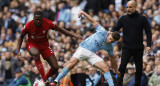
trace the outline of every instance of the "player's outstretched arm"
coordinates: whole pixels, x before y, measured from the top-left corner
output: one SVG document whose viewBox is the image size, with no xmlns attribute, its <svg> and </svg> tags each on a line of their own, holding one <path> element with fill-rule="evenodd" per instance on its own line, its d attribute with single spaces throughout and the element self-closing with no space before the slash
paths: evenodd
<svg viewBox="0 0 160 86">
<path fill-rule="evenodd" d="M 83 15 L 96 27 L 98 23 L 99 22 L 97 22 L 89 15 L 85 12 L 83 11 L 81 11 L 78 16 L 80 19 L 82 16 Z"/>
<path fill-rule="evenodd" d="M 23 59 L 20 55 L 20 50 L 23 40 L 23 39 L 25 35 L 22 33 L 21 32 L 20 37 L 18 40 L 17 51 L 17 55 L 20 60 L 24 60 Z"/>
<path fill-rule="evenodd" d="M 66 35 L 74 37 L 80 39 L 82 39 L 82 36 L 78 35 L 75 34 L 68 31 L 63 28 L 57 27 L 57 29 L 54 29 Z"/>
<path fill-rule="evenodd" d="M 115 74 L 116 72 L 119 77 L 120 77 L 120 72 L 118 70 L 116 61 L 114 56 L 113 55 L 109 55 L 110 57 L 112 66 L 115 72 Z"/>
</svg>

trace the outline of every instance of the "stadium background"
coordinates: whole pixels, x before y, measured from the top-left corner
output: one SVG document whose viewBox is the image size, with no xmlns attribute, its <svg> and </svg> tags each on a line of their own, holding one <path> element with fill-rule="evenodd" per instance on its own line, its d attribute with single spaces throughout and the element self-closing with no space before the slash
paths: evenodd
<svg viewBox="0 0 160 86">
<path fill-rule="evenodd" d="M 22 44 L 21 51 L 22 57 L 26 59 L 24 61 L 20 61 L 17 59 L 16 52 L 17 41 L 20 35 L 21 30 L 25 23 L 33 19 L 34 12 L 38 10 L 43 11 L 44 17 L 51 20 L 67 30 L 83 36 L 84 39 L 93 34 L 95 30 L 92 25 L 88 20 L 84 19 L 78 19 L 78 14 L 82 9 L 86 12 L 102 25 L 105 29 L 109 31 L 114 25 L 120 16 L 126 14 L 126 4 L 129 0 L 0 0 L 0 86 L 3 86 L 3 83 L 11 82 L 12 82 L 15 77 L 14 75 L 16 68 L 21 67 L 23 73 L 28 76 L 32 84 L 37 79 L 41 78 L 38 71 L 35 66 L 35 63 L 33 59 L 27 51 L 26 46 L 26 41 L 27 37 L 26 36 Z M 152 35 L 152 52 L 148 55 L 144 50 L 143 63 L 143 68 L 145 79 L 141 82 L 150 85 L 156 83 L 160 85 L 160 26 L 160 0 L 136 0 L 137 4 L 137 11 L 143 15 L 147 18 L 151 27 Z M 69 60 L 81 41 L 71 37 L 67 36 L 55 31 L 49 31 L 48 36 L 50 45 L 56 56 L 60 69 L 59 71 L 64 67 Z M 95 69 L 91 65 L 84 61 L 81 61 L 70 73 L 66 79 L 61 80 L 60 86 L 66 86 L 65 84 L 69 84 L 68 86 L 71 86 L 70 83 L 75 84 L 82 83 L 85 79 L 86 86 L 91 86 L 91 82 L 88 80 L 81 77 L 85 74 L 91 77 L 94 84 L 97 84 L 97 86 L 106 86 L 106 83 L 100 71 Z M 122 39 L 118 40 L 120 41 L 114 43 L 114 55 L 116 56 L 117 64 L 120 65 L 121 51 L 121 43 Z M 101 57 L 105 59 L 107 64 L 111 67 L 111 63 L 109 58 L 107 52 L 102 50 L 96 53 Z M 135 68 L 132 58 L 130 62 L 127 66 L 127 69 L 134 74 Z M 42 59 L 45 71 L 49 71 L 49 66 L 46 61 Z M 116 82 L 117 75 L 111 71 L 114 78 L 115 84 Z M 7 60 L 7 58 L 13 59 L 17 63 L 12 64 L 12 60 Z M 144 45 L 146 45 L 146 37 L 144 34 Z M 51 81 L 56 77 L 54 76 L 48 79 Z M 125 75 L 131 74 L 127 70 Z M 155 74 L 158 76 L 151 76 Z M 76 78 L 77 81 L 75 81 L 75 76 Z M 5 86 L 9 86 L 9 83 L 8 84 Z M 123 33 L 120 34 L 123 35 Z"/>
</svg>

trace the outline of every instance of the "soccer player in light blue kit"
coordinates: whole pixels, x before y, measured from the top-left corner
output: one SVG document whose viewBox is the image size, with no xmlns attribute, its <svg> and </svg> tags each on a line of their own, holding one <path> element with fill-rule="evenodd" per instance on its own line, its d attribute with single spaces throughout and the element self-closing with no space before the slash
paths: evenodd
<svg viewBox="0 0 160 86">
<path fill-rule="evenodd" d="M 82 10 L 79 14 L 79 17 L 82 17 L 83 14 L 96 28 L 96 33 L 95 33 L 86 39 L 81 43 L 80 42 L 79 46 L 76 51 L 73 55 L 66 67 L 65 66 L 56 78 L 52 84 L 54 86 L 59 82 L 61 78 L 65 77 L 68 73 L 79 61 L 84 60 L 85 60 L 94 66 L 99 69 L 104 73 L 104 77 L 107 81 L 109 85 L 110 86 L 114 86 L 113 80 L 111 75 L 109 71 L 109 68 L 103 59 L 96 55 L 96 52 L 100 50 L 106 50 L 111 58 L 112 66 L 116 74 L 117 72 L 118 76 L 120 76 L 120 72 L 117 69 L 117 65 L 115 59 L 113 55 L 113 48 L 112 43 L 118 40 L 119 40 L 120 36 L 118 32 L 111 32 L 113 33 L 106 31 L 99 23 L 94 20 L 93 19 L 93 18 L 83 11 Z"/>
</svg>

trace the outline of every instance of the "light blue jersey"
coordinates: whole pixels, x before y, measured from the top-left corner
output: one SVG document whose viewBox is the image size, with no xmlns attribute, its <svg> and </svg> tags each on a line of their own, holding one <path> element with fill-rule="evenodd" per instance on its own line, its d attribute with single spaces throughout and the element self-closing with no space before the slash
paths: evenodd
<svg viewBox="0 0 160 86">
<path fill-rule="evenodd" d="M 108 34 L 108 33 L 104 28 L 104 26 L 103 28 L 100 24 L 98 25 L 97 25 L 96 29 L 96 33 L 95 33 L 86 39 L 81 43 L 78 45 L 89 50 L 96 53 L 97 51 L 101 50 L 105 50 L 110 54 L 108 55 L 113 55 L 113 48 L 112 44 L 107 43 L 106 41 Z"/>
</svg>

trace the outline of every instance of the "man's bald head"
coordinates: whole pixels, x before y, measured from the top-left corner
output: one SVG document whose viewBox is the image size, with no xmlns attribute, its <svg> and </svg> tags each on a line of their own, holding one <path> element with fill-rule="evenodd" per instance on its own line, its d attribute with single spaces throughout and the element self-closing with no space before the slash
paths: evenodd
<svg viewBox="0 0 160 86">
<path fill-rule="evenodd" d="M 126 4 L 130 4 L 136 7 L 137 5 L 137 3 L 133 0 L 130 1 Z"/>
<path fill-rule="evenodd" d="M 136 11 L 136 7 L 137 5 L 135 1 L 133 0 L 132 0 L 128 2 L 127 5 L 127 14 L 131 15 L 133 13 Z"/>
</svg>

